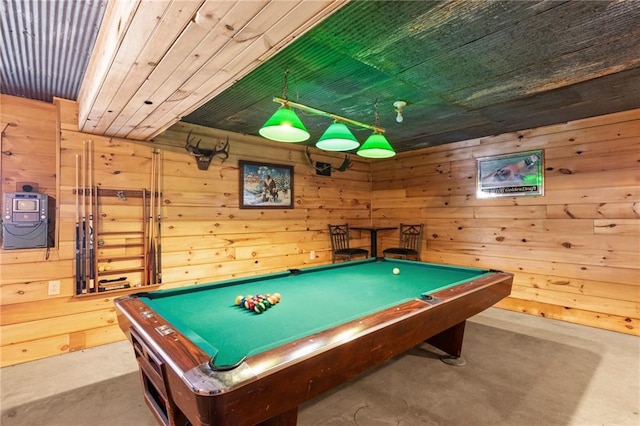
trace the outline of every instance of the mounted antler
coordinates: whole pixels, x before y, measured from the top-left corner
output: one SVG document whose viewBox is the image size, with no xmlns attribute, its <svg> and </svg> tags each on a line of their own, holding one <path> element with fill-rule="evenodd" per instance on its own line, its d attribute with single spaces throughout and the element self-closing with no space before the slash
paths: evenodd
<svg viewBox="0 0 640 426">
<path fill-rule="evenodd" d="M 332 166 L 332 170 L 340 172 L 343 172 L 352 167 L 353 163 L 349 160 L 348 156 L 345 155 L 345 157 L 342 164 L 338 167 L 336 168 Z"/>
<path fill-rule="evenodd" d="M 195 138 L 191 137 L 192 130 L 190 130 L 186 139 L 185 149 L 192 155 L 196 157 L 198 169 L 207 171 L 211 161 L 216 155 L 220 155 L 223 163 L 229 156 L 229 140 L 228 136 L 224 146 L 220 149 L 207 150 L 198 148 L 202 140 L 198 140 L 195 145 L 192 144 Z"/>
<path fill-rule="evenodd" d="M 352 163 L 346 155 L 342 163 L 339 167 L 334 167 L 329 163 L 314 162 L 311 156 L 310 149 L 307 147 L 305 151 L 309 164 L 315 168 L 317 174 L 330 176 L 332 171 L 343 172 L 352 167 Z"/>
</svg>

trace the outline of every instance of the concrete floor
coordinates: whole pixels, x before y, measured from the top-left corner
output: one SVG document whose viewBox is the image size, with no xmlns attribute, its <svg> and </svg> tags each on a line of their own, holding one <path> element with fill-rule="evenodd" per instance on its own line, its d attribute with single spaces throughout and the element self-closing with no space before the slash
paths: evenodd
<svg viewBox="0 0 640 426">
<path fill-rule="evenodd" d="M 513 425 L 640 426 L 640 338 L 496 309 L 490 309 L 468 321 L 463 350 L 468 365 L 461 367 L 451 367 L 441 362 L 436 352 L 428 344 L 417 347 L 373 370 L 305 404 L 299 411 L 299 425 L 358 425 L 362 426 L 395 425 Z M 0 425 L 4 426 L 33 425 L 62 426 L 153 426 L 157 424 L 144 404 L 134 356 L 128 341 L 0 369 L 1 399 Z"/>
</svg>

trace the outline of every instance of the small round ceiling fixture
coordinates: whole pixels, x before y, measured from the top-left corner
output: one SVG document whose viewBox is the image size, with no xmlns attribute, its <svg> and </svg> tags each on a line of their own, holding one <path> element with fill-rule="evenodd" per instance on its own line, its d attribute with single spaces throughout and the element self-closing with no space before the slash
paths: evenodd
<svg viewBox="0 0 640 426">
<path fill-rule="evenodd" d="M 397 113 L 396 121 L 399 123 L 403 122 L 403 110 L 405 106 L 406 108 L 407 102 L 405 101 L 397 101 L 393 103 L 394 108 Z"/>
</svg>

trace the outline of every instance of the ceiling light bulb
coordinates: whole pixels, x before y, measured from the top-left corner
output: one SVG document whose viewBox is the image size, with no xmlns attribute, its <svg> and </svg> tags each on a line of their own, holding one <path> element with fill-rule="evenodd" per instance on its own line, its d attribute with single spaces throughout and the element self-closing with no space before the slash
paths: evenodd
<svg viewBox="0 0 640 426">
<path fill-rule="evenodd" d="M 408 104 L 404 101 L 397 101 L 393 103 L 393 105 L 397 113 L 396 121 L 399 123 L 403 122 L 403 108 Z"/>
</svg>

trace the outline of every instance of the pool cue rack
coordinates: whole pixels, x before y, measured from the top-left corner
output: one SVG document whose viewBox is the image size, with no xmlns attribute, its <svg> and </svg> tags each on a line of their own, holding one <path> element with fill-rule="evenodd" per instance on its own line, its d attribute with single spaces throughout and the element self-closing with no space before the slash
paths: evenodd
<svg viewBox="0 0 640 426">
<path fill-rule="evenodd" d="M 152 149 L 151 162 L 150 191 L 146 189 L 107 189 L 98 187 L 94 182 L 94 172 L 93 161 L 94 155 L 93 140 L 83 140 L 81 153 L 75 155 L 75 296 L 116 291 L 122 291 L 140 287 L 157 286 L 162 282 L 161 274 L 162 266 L 161 246 L 162 194 L 162 150 Z"/>
<path fill-rule="evenodd" d="M 77 296 L 136 290 L 159 285 L 159 271 L 149 269 L 152 264 L 150 259 L 151 245 L 149 233 L 151 226 L 156 226 L 150 213 L 151 208 L 150 203 L 153 198 L 147 189 L 127 190 L 109 189 L 94 187 L 92 188 L 78 188 L 79 196 L 92 200 L 92 206 L 93 216 L 93 226 L 87 232 L 92 234 L 94 253 L 92 257 L 88 252 L 79 257 L 86 262 L 86 268 L 81 267 L 76 269 L 80 275 L 78 279 L 80 285 L 75 292 Z M 110 215 L 109 210 L 123 210 L 119 207 L 124 208 L 131 217 L 120 221 L 104 219 Z M 156 244 L 155 255 L 160 257 L 159 248 L 160 244 Z M 93 283 L 89 280 L 93 275 Z"/>
</svg>

